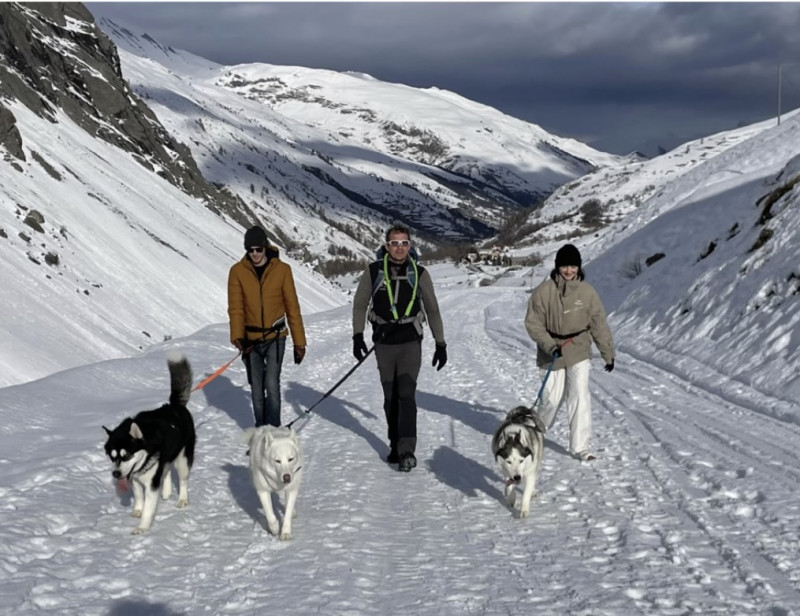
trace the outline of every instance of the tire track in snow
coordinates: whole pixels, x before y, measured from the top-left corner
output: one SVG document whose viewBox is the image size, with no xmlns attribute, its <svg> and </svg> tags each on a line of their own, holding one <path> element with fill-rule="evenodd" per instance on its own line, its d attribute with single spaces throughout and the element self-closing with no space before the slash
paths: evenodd
<svg viewBox="0 0 800 616">
<path fill-rule="evenodd" d="M 531 517 L 521 520 L 503 506 L 500 482 L 489 448 L 490 435 L 510 405 L 533 399 L 539 384 L 522 324 L 526 294 L 487 288 L 477 293 L 442 293 L 451 363 L 439 373 L 431 369 L 432 341 L 426 336 L 420 385 L 420 464 L 410 475 L 401 474 L 378 459 L 385 451 L 385 430 L 375 360 L 362 367 L 306 420 L 298 423 L 306 470 L 291 543 L 267 535 L 238 438 L 243 426 L 252 422 L 243 371 L 239 363 L 191 403 L 201 437 L 191 482 L 189 510 L 175 510 L 173 501 L 161 504 L 153 533 L 131 538 L 129 510 L 99 477 L 108 477 L 100 436 L 75 454 L 75 443 L 46 443 L 67 461 L 55 471 L 46 457 L 40 472 L 26 458 L 29 481 L 8 479 L 4 486 L 10 529 L 25 528 L 24 537 L 9 533 L 4 537 L 8 594 L 2 607 L 15 607 L 15 613 L 75 613 L 104 615 L 147 588 L 139 610 L 203 612 L 237 615 L 286 610 L 340 614 L 570 614 L 590 616 L 713 614 L 790 614 L 799 601 L 797 471 L 790 467 L 794 426 L 755 412 L 761 400 L 769 408 L 773 401 L 753 394 L 741 406 L 677 375 L 623 357 L 612 375 L 592 371 L 597 461 L 585 465 L 566 456 L 567 430 L 563 411 L 550 435 Z M 347 309 L 307 319 L 312 333 L 308 359 L 299 367 L 284 364 L 285 420 L 312 404 L 353 365 Z M 144 379 L 160 402 L 164 388 L 154 386 L 150 373 L 165 383 L 161 358 L 139 376 L 138 360 L 130 360 L 138 396 Z M 231 356 L 228 346 L 209 359 L 211 344 L 198 338 L 193 352 L 215 366 Z M 63 503 L 75 503 L 74 488 L 88 481 L 86 506 L 64 513 Z M 100 433 L 94 410 L 86 430 Z M 210 331 L 208 340 L 226 339 Z"/>
<path fill-rule="evenodd" d="M 765 494 L 784 494 L 786 479 L 798 484 L 796 473 L 785 474 L 785 451 L 778 451 L 779 460 L 775 463 L 761 447 L 761 440 L 753 430 L 742 430 L 740 422 L 755 415 L 761 431 L 764 423 L 782 423 L 746 409 L 737 409 L 735 422 L 730 423 L 731 403 L 718 398 L 706 390 L 680 386 L 675 376 L 640 361 L 632 369 L 622 368 L 647 383 L 673 383 L 668 395 L 654 396 L 650 389 L 635 389 L 636 379 L 627 379 L 625 390 L 606 388 L 601 379 L 595 379 L 601 392 L 595 397 L 607 408 L 626 408 L 620 419 L 633 429 L 632 444 L 637 441 L 640 449 L 650 451 L 641 456 L 642 463 L 647 467 L 663 490 L 665 499 L 675 504 L 707 538 L 697 545 L 710 543 L 734 580 L 739 580 L 748 592 L 767 604 L 776 598 L 790 605 L 800 603 L 800 573 L 784 546 L 798 543 L 797 520 L 781 516 L 782 502 L 769 502 Z M 694 559 L 693 567 L 707 571 L 700 577 L 720 575 L 708 565 L 698 567 L 699 559 Z M 748 479 L 754 475 L 762 479 L 757 489 Z"/>
</svg>

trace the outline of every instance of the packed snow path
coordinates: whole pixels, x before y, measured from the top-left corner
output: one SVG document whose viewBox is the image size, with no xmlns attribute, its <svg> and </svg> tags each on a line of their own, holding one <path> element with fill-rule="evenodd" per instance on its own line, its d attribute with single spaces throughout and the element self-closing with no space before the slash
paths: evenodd
<svg viewBox="0 0 800 616">
<path fill-rule="evenodd" d="M 795 614 L 800 602 L 800 426 L 782 418 L 793 403 L 768 397 L 684 357 L 673 357 L 641 340 L 618 340 L 617 369 L 608 375 L 597 357 L 592 375 L 595 462 L 580 463 L 567 454 L 568 435 L 563 410 L 550 435 L 530 518 L 520 519 L 502 505 L 502 485 L 489 448 L 490 436 L 511 406 L 533 403 L 539 384 L 533 345 L 521 325 L 528 294 L 524 289 L 486 287 L 441 292 L 450 362 L 440 373 L 429 367 L 434 346 L 428 334 L 423 344 L 423 368 L 419 383 L 418 468 L 405 475 L 381 460 L 387 451 L 381 392 L 373 356 L 313 412 L 296 423 L 306 460 L 293 539 L 283 543 L 265 532 L 263 514 L 250 481 L 240 432 L 253 423 L 243 367 L 239 361 L 190 401 L 198 432 L 197 460 L 190 481 L 188 510 L 175 509 L 175 498 L 161 503 L 151 532 L 133 537 L 130 496 L 114 494 L 100 425 L 113 426 L 126 415 L 161 404 L 169 393 L 165 351 L 177 347 L 188 354 L 198 380 L 232 357 L 225 325 L 211 327 L 190 338 L 166 342 L 141 357 L 73 369 L 34 383 L 0 390 L 1 435 L 0 614 L 160 615 L 321 613 L 349 615 L 640 614 Z M 288 358 L 284 370 L 284 424 L 312 405 L 352 366 L 349 307 L 307 317 L 308 356 L 298 368 Z"/>
</svg>

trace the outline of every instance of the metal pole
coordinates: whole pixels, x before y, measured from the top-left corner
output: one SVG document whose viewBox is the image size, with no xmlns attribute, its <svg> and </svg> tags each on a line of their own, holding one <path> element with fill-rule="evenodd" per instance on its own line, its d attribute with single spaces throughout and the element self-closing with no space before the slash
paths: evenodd
<svg viewBox="0 0 800 616">
<path fill-rule="evenodd" d="M 782 74 L 781 76 L 782 68 L 782 64 L 779 64 L 778 69 L 778 86 L 777 93 L 778 99 L 777 103 L 778 107 L 777 114 L 777 125 L 780 125 L 781 121 L 781 88 Z"/>
</svg>

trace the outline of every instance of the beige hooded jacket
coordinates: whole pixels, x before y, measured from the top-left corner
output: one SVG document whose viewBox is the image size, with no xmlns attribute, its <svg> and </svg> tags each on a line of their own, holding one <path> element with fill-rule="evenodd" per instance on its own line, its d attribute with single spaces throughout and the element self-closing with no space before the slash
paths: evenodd
<svg viewBox="0 0 800 616">
<path fill-rule="evenodd" d="M 591 285 L 583 280 L 583 272 L 578 273 L 580 278 L 567 282 L 554 270 L 548 278 L 534 290 L 529 300 L 525 321 L 526 330 L 537 345 L 537 367 L 546 368 L 552 360 L 551 353 L 557 345 L 562 346 L 562 355 L 554 362 L 553 369 L 569 367 L 581 361 L 591 358 L 591 341 L 595 343 L 605 363 L 609 365 L 615 356 L 613 338 L 607 323 L 605 311 L 597 293 Z"/>
</svg>

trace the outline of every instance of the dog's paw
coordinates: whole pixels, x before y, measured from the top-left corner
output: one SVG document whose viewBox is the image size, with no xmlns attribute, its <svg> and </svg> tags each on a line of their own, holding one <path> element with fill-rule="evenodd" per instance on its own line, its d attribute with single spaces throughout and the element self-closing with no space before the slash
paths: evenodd
<svg viewBox="0 0 800 616">
<path fill-rule="evenodd" d="M 133 535 L 140 535 L 145 533 L 149 530 L 147 528 L 137 527 L 130 533 Z"/>
<path fill-rule="evenodd" d="M 182 498 L 184 499 L 179 499 L 176 504 L 177 508 L 184 508 L 188 507 L 188 499 Z"/>
<path fill-rule="evenodd" d="M 137 518 L 141 518 L 142 516 L 142 510 L 140 509 L 134 509 L 131 514 L 131 517 Z"/>
<path fill-rule="evenodd" d="M 519 513 L 519 517 L 521 518 L 525 518 L 528 517 L 529 513 L 529 510 L 527 509 L 521 509 Z"/>
<path fill-rule="evenodd" d="M 280 533 L 279 539 L 282 541 L 286 541 L 291 539 L 292 535 L 291 531 L 285 531 Z"/>
<path fill-rule="evenodd" d="M 172 489 L 166 490 L 167 489 L 162 489 L 161 495 L 161 499 L 163 500 L 167 500 L 171 497 L 172 493 Z"/>
<path fill-rule="evenodd" d="M 267 524 L 268 532 L 273 535 L 278 535 L 279 533 L 279 526 L 276 520 L 274 523 L 269 523 Z"/>
</svg>

